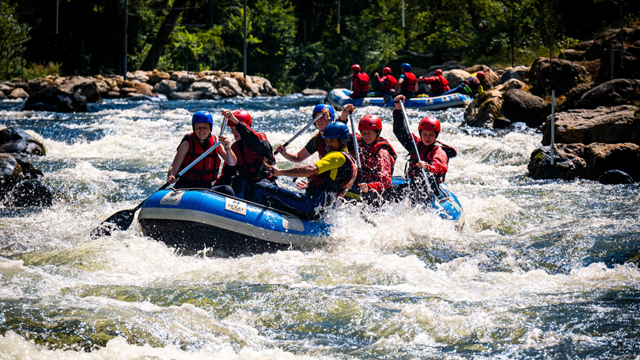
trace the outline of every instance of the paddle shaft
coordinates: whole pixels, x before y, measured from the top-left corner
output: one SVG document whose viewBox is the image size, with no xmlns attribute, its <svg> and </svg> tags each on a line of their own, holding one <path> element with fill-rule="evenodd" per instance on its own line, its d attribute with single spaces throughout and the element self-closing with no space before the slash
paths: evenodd
<svg viewBox="0 0 640 360">
<path fill-rule="evenodd" d="M 414 151 L 415 151 L 418 162 L 419 162 L 423 161 L 421 160 L 417 145 L 413 136 L 410 131 L 409 126 L 406 110 L 402 101 L 399 101 L 400 104 L 402 109 L 405 126 L 406 129 L 414 147 Z M 429 184 L 429 177 L 427 176 L 427 172 L 423 169 L 425 168 L 420 168 L 422 174 L 427 184 L 428 191 L 434 195 L 430 185 Z M 431 175 L 430 172 L 429 175 Z"/>
<path fill-rule="evenodd" d="M 354 148 L 355 150 L 358 169 L 359 171 L 358 171 L 360 183 L 364 183 L 362 172 L 360 170 L 362 168 L 360 159 L 360 155 L 359 150 L 357 138 L 356 139 L 355 127 L 353 119 L 352 112 L 349 113 L 351 125 L 354 144 Z"/>
<path fill-rule="evenodd" d="M 316 122 L 325 114 L 321 113 L 297 133 L 285 143 L 282 146 L 286 148 L 288 145 L 298 137 L 312 125 L 316 123 Z M 274 152 L 274 156 L 278 154 L 279 153 L 277 150 Z"/>
</svg>

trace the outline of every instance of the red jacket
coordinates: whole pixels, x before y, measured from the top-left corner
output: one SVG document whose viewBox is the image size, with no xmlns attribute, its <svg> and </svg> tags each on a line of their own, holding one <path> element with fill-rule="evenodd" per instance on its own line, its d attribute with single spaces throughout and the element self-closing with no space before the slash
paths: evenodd
<svg viewBox="0 0 640 360">
<path fill-rule="evenodd" d="M 378 138 L 377 141 L 368 146 L 361 137 L 358 142 L 360 155 L 361 165 L 360 173 L 362 174 L 363 181 L 367 183 L 370 190 L 374 190 L 380 193 L 392 186 L 392 182 L 393 170 L 397 156 L 395 151 L 385 138 Z"/>
<path fill-rule="evenodd" d="M 365 72 L 361 72 L 354 75 L 352 81 L 352 94 L 349 96 L 353 98 L 358 96 L 363 97 L 362 94 L 363 92 L 365 97 L 369 90 L 369 84 L 370 78 Z"/>
<path fill-rule="evenodd" d="M 382 85 L 381 92 L 387 93 L 393 90 L 397 87 L 397 80 L 391 75 L 387 75 L 383 77 L 379 79 L 379 80 Z"/>
<path fill-rule="evenodd" d="M 425 77 L 420 78 L 420 82 L 421 81 L 426 84 L 431 84 L 431 90 L 432 94 L 436 95 L 440 95 L 450 90 L 449 83 L 442 75 L 437 75 L 439 76 Z"/>
<path fill-rule="evenodd" d="M 401 91 L 402 93 L 409 92 L 413 92 L 417 91 L 418 86 L 417 85 L 417 79 L 415 75 L 413 73 L 409 72 L 405 72 L 404 75 L 405 77 L 401 85 Z"/>
<path fill-rule="evenodd" d="M 218 155 L 220 148 L 219 146 L 218 148 L 192 167 L 182 176 L 187 179 L 206 182 L 212 182 L 217 179 L 219 168 L 221 163 L 221 159 Z M 202 147 L 197 137 L 192 133 L 185 135 L 185 136 L 180 143 L 187 141 L 189 144 L 189 149 L 179 169 L 180 172 L 194 161 L 208 149 L 214 145 L 218 140 L 216 136 L 210 135 L 206 141 L 204 149 Z"/>
<path fill-rule="evenodd" d="M 448 157 L 442 146 L 437 145 L 437 142 L 429 146 L 424 145 L 420 137 L 412 134 L 417 145 L 421 160 L 427 162 L 427 170 L 436 176 L 439 183 L 444 182 L 448 167 Z M 420 170 L 416 167 L 417 159 L 414 152 L 412 152 L 410 157 L 409 164 L 408 176 L 413 178 L 420 176 Z"/>
</svg>

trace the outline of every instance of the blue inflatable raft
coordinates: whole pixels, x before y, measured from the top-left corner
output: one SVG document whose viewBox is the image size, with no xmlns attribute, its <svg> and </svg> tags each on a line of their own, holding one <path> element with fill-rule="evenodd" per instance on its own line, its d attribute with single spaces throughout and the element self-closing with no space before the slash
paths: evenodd
<svg viewBox="0 0 640 360">
<path fill-rule="evenodd" d="M 434 97 L 416 98 L 412 98 L 405 101 L 405 108 L 417 108 L 431 110 L 442 109 L 452 107 L 461 107 L 469 105 L 472 100 L 468 95 L 456 94 Z M 390 99 L 386 103 L 382 97 L 367 97 L 359 99 L 352 99 L 348 97 L 352 92 L 346 89 L 333 89 L 327 96 L 329 103 L 334 107 L 338 109 L 347 104 L 352 103 L 355 107 L 372 106 L 388 107 L 391 108 L 395 107 L 394 100 Z"/>
<path fill-rule="evenodd" d="M 138 215 L 138 220 L 145 235 L 177 248 L 196 251 L 209 249 L 233 256 L 237 255 L 256 254 L 291 249 L 311 249 L 326 240 L 330 233 L 331 225 L 321 220 L 313 221 L 302 220 L 290 214 L 265 206 L 205 189 L 158 190 L 146 200 Z M 443 219 L 455 221 L 458 228 L 464 221 L 463 210 L 458 200 L 445 184 L 441 184 L 441 194 L 429 204 Z M 407 183 L 401 176 L 393 179 L 396 186 Z"/>
</svg>

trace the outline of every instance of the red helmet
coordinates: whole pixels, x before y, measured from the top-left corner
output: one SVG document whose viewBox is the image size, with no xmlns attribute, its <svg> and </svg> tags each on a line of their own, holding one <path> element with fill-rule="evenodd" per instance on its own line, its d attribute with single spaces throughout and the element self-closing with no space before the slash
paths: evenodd
<svg viewBox="0 0 640 360">
<path fill-rule="evenodd" d="M 361 69 L 360 65 L 356 64 L 355 64 L 353 65 L 352 65 L 350 69 L 355 72 L 360 72 L 361 70 Z"/>
<path fill-rule="evenodd" d="M 436 118 L 432 116 L 427 116 L 420 121 L 418 129 L 421 131 L 421 130 L 434 131 L 438 134 L 441 130 L 441 126 L 440 121 Z"/>
<path fill-rule="evenodd" d="M 361 119 L 358 126 L 358 130 L 362 132 L 362 131 L 367 130 L 381 131 L 382 129 L 382 124 L 381 119 L 376 115 L 368 114 L 361 118 Z"/>
<path fill-rule="evenodd" d="M 382 69 L 382 73 L 383 75 L 390 74 L 391 74 L 391 70 L 390 67 L 386 67 Z"/>
<path fill-rule="evenodd" d="M 237 110 L 233 112 L 233 115 L 241 122 L 248 126 L 252 126 L 252 119 L 250 113 L 245 110 Z M 235 127 L 235 124 L 234 124 L 230 122 L 227 124 L 231 127 Z"/>
<path fill-rule="evenodd" d="M 477 73 L 476 71 L 476 76 L 480 79 L 482 80 L 485 79 L 485 73 L 482 71 L 478 71 Z"/>
<path fill-rule="evenodd" d="M 440 76 L 443 75 L 443 71 L 441 69 L 437 69 L 436 71 L 435 69 L 435 74 L 436 76 Z"/>
</svg>

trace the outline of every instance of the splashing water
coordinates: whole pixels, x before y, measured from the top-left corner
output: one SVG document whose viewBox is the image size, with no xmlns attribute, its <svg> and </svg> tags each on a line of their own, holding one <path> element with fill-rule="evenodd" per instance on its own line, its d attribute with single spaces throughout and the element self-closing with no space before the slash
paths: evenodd
<svg viewBox="0 0 640 360">
<path fill-rule="evenodd" d="M 0 128 L 18 125 L 44 142 L 48 156 L 29 159 L 46 174 L 45 180 L 62 194 L 51 208 L 0 209 L 0 359 L 144 359 L 345 359 L 488 358 L 633 358 L 640 353 L 640 271 L 630 259 L 638 255 L 640 239 L 640 197 L 637 185 L 605 186 L 589 181 L 536 181 L 527 177 L 526 163 L 542 136 L 528 129 L 505 133 L 462 127 L 462 108 L 433 112 L 408 110 L 409 120 L 414 131 L 421 117 L 434 114 L 444 123 L 439 140 L 459 149 L 459 156 L 451 160 L 447 181 L 466 211 L 466 225 L 461 232 L 434 214 L 414 208 L 407 202 L 390 205 L 372 215 L 367 207 L 344 207 L 326 214 L 335 227 L 326 244 L 309 251 L 289 251 L 238 258 L 218 258 L 199 255 L 185 256 L 143 235 L 136 222 L 129 230 L 93 241 L 88 233 L 113 212 L 134 207 L 163 183 L 181 137 L 190 131 L 190 115 L 197 110 L 210 110 L 219 125 L 221 108 L 250 110 L 257 131 L 266 133 L 273 145 L 283 143 L 311 118 L 312 107 L 323 99 L 291 96 L 242 100 L 148 103 L 108 101 L 81 115 L 15 111 L 16 103 L 4 103 L 0 109 Z M 372 107 L 358 110 L 357 118 L 371 112 L 383 118 L 383 134 L 400 154 L 395 173 L 402 175 L 407 155 L 391 131 L 391 111 Z M 311 131 L 291 143 L 290 149 L 298 151 L 312 135 Z M 364 221 L 363 212 L 376 223 Z"/>
</svg>

